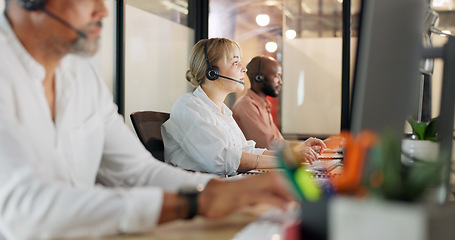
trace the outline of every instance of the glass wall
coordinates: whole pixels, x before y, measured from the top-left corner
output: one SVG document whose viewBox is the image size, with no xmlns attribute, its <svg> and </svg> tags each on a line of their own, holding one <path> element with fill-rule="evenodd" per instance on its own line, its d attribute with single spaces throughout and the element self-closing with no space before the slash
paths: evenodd
<svg viewBox="0 0 455 240">
<path fill-rule="evenodd" d="M 194 42 L 194 31 L 186 26 L 187 16 L 187 1 L 149 1 L 127 0 L 125 8 L 125 120 L 131 125 L 129 115 L 135 111 L 146 110 L 170 112 L 172 105 L 178 97 L 187 92 L 188 85 L 185 76 L 189 54 Z"/>
<path fill-rule="evenodd" d="M 234 39 L 241 45 L 243 52 L 243 62 L 247 63 L 252 57 L 259 55 L 266 55 L 276 58 L 283 66 L 283 85 L 282 92 L 279 98 L 268 98 L 272 103 L 272 114 L 276 123 L 287 138 L 305 137 L 301 135 L 329 135 L 340 132 L 341 108 L 342 12 L 342 2 L 335 0 L 275 0 L 259 1 L 255 0 L 241 1 L 210 0 L 209 37 L 226 37 Z M 355 54 L 356 34 L 356 27 L 359 9 L 359 0 L 355 0 L 352 4 L 353 43 L 352 60 Z M 266 15 L 266 23 L 261 23 L 260 17 Z M 275 49 L 267 49 L 268 44 L 274 44 Z M 227 104 L 231 107 L 235 99 L 230 99 Z M 237 93 L 236 99 L 244 93 Z M 248 80 L 245 89 L 250 87 Z"/>
<path fill-rule="evenodd" d="M 115 19 L 114 7 L 115 1 L 104 1 L 105 4 L 110 14 L 103 20 L 103 26 L 101 36 L 100 48 L 96 55 L 92 59 L 93 64 L 94 64 L 96 69 L 100 72 L 106 83 L 106 84 L 111 91 L 112 92 L 114 81 L 114 51 L 115 47 L 114 34 L 114 17 Z"/>
<path fill-rule="evenodd" d="M 284 29 L 285 35 L 290 36 L 283 39 L 283 77 L 287 80 L 283 83 L 282 94 L 282 130 L 283 134 L 329 135 L 339 133 L 341 118 L 341 85 L 342 53 L 342 1 L 334 0 L 285 0 L 284 8 L 285 16 Z M 351 60 L 355 59 L 356 30 L 360 5 L 360 1 L 352 1 L 352 19 Z"/>
<path fill-rule="evenodd" d="M 455 36 L 455 1 L 447 0 L 433 0 L 431 7 L 435 10 L 436 16 L 436 20 L 433 26 L 430 30 L 432 44 L 434 47 L 438 47 L 442 46 L 446 43 L 448 38 L 447 34 Z M 434 117 L 439 115 L 440 97 L 442 83 L 443 61 L 440 59 L 436 59 L 434 62 L 434 66 L 431 76 L 431 116 Z"/>
<path fill-rule="evenodd" d="M 265 1 L 253 0 L 210 0 L 209 23 L 209 37 L 224 37 L 232 39 L 239 43 L 243 51 L 242 61 L 245 65 L 254 57 L 260 55 L 266 55 L 274 58 L 281 62 L 282 50 L 281 45 L 282 37 L 283 15 L 283 0 L 269 0 Z M 276 98 L 272 98 L 268 97 L 272 104 L 271 110 L 275 123 L 280 127 L 280 97 Z M 245 90 L 241 92 L 230 95 L 225 103 L 231 108 L 235 102 L 251 85 L 246 75 L 245 77 Z M 266 46 L 268 43 L 275 47 L 267 50 Z"/>
</svg>

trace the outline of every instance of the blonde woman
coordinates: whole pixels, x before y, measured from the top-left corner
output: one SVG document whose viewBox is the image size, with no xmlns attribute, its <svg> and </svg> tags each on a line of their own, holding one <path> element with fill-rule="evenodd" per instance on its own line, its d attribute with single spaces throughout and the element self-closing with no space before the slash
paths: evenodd
<svg viewBox="0 0 455 240">
<path fill-rule="evenodd" d="M 220 175 L 234 175 L 238 172 L 243 172 L 258 168 L 273 168 L 277 165 L 272 151 L 262 148 L 255 148 L 255 142 L 246 140 L 242 132 L 233 118 L 231 110 L 223 103 L 229 93 L 238 92 L 244 90 L 244 80 L 246 68 L 241 61 L 241 48 L 235 41 L 225 38 L 202 39 L 193 47 L 190 57 L 189 69 L 187 71 L 186 78 L 195 88 L 194 92 L 183 95 L 176 101 L 171 111 L 170 119 L 162 125 L 162 133 L 165 149 L 165 162 L 189 170 L 212 173 Z M 322 149 L 326 146 L 320 139 L 313 139 L 308 147 L 302 148 L 302 152 L 314 152 L 311 146 Z"/>
</svg>

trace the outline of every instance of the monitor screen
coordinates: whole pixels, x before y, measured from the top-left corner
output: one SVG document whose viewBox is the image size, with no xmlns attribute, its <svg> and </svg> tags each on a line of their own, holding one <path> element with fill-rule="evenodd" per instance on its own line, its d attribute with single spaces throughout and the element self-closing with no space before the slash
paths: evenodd
<svg viewBox="0 0 455 240">
<path fill-rule="evenodd" d="M 353 82 L 353 88 L 351 120 L 351 131 L 355 134 L 367 128 L 378 133 L 388 130 L 394 132 L 402 136 L 406 118 L 411 115 L 417 106 L 419 83 L 419 62 L 421 57 L 423 32 L 424 6 L 426 1 L 422 0 L 363 0 L 361 13 L 355 70 Z"/>
</svg>

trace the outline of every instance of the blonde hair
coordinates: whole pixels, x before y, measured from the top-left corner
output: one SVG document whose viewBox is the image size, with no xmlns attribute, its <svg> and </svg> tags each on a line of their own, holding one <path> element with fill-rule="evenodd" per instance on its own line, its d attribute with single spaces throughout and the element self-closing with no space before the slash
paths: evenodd
<svg viewBox="0 0 455 240">
<path fill-rule="evenodd" d="M 203 39 L 197 42 L 193 48 L 190 55 L 189 64 L 189 68 L 186 73 L 186 77 L 187 81 L 191 83 L 193 87 L 197 87 L 205 82 L 206 78 L 205 74 L 208 67 L 206 62 L 204 49 L 206 45 L 207 51 L 208 59 L 211 66 L 217 66 L 215 65 L 220 59 L 224 58 L 224 62 L 226 63 L 229 57 L 233 55 L 236 50 L 241 54 L 241 49 L 238 43 L 232 40 L 225 38 L 212 38 L 210 39 Z"/>
</svg>

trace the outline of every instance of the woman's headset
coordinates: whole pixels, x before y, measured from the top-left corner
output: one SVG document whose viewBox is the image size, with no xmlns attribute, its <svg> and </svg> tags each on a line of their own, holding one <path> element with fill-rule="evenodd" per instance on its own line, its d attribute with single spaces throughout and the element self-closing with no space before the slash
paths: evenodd
<svg viewBox="0 0 455 240">
<path fill-rule="evenodd" d="M 208 39 L 205 43 L 204 48 L 204 52 L 206 64 L 207 65 L 206 74 L 207 79 L 213 81 L 217 79 L 218 79 L 219 75 L 220 75 L 220 71 L 219 71 L 218 67 L 214 66 L 211 65 L 208 58 L 207 49 L 207 47 Z"/>
<path fill-rule="evenodd" d="M 235 79 L 231 78 L 226 76 L 220 75 L 220 71 L 218 67 L 214 66 L 211 65 L 208 58 L 207 49 L 207 45 L 208 39 L 205 43 L 204 48 L 205 60 L 207 65 L 206 74 L 207 79 L 213 81 L 219 78 L 219 77 L 233 81 L 243 85 L 245 85 L 245 82 Z"/>
</svg>

